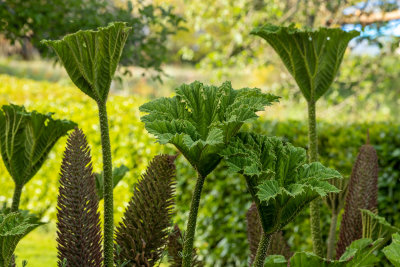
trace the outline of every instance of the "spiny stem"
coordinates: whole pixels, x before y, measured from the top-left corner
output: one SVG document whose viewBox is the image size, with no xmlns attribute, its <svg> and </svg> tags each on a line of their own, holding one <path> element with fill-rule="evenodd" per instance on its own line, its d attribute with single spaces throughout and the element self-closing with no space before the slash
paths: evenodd
<svg viewBox="0 0 400 267">
<path fill-rule="evenodd" d="M 15 184 L 15 187 L 12 202 L 11 211 L 14 212 L 18 211 L 19 209 L 20 200 L 22 192 L 23 186 L 24 185 L 19 184 Z"/>
<path fill-rule="evenodd" d="M 320 212 L 321 200 L 322 199 L 318 198 L 310 203 L 310 212 L 311 216 L 310 218 L 311 230 L 313 245 L 313 251 L 317 256 L 323 257 L 323 245 L 321 232 L 320 225 Z M 308 133 L 309 141 L 309 163 L 314 162 L 318 160 L 317 132 L 316 125 L 316 113 L 315 104 L 316 104 L 314 100 L 308 102 L 308 119 L 309 129 Z"/>
<path fill-rule="evenodd" d="M 337 220 L 338 216 L 336 213 L 332 213 L 330 229 L 328 238 L 327 251 L 327 259 L 331 260 L 332 258 L 333 260 L 333 254 L 335 247 L 336 230 L 337 224 Z"/>
<path fill-rule="evenodd" d="M 267 255 L 268 248 L 270 243 L 271 237 L 272 234 L 267 234 L 263 233 L 260 242 L 258 246 L 257 253 L 254 262 L 254 267 L 262 267 L 264 266 L 264 262 Z"/>
<path fill-rule="evenodd" d="M 108 122 L 106 106 L 106 102 L 102 103 L 98 102 L 101 137 L 102 148 L 103 162 L 104 184 L 103 190 L 104 194 L 104 267 L 113 267 L 114 263 L 113 258 L 113 235 L 114 231 L 113 222 L 113 190 L 112 169 L 112 165 L 111 148 L 109 134 Z"/>
<path fill-rule="evenodd" d="M 189 217 L 186 230 L 184 239 L 183 252 L 182 267 L 192 267 L 192 258 L 194 240 L 196 225 L 198 211 L 200 200 L 202 190 L 204 182 L 206 177 L 203 177 L 199 172 L 196 184 L 192 199 L 190 210 Z"/>
</svg>

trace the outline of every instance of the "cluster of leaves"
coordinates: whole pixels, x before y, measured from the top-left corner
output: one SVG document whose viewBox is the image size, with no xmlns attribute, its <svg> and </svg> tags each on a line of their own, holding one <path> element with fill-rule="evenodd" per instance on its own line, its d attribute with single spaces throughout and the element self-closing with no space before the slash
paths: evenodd
<svg viewBox="0 0 400 267">
<path fill-rule="evenodd" d="M 265 106 L 270 105 L 278 100 L 277 96 L 262 93 L 260 89 L 245 88 L 238 90 L 234 90 L 228 81 L 219 86 L 206 86 L 199 82 L 195 82 L 188 85 L 184 84 L 176 89 L 176 96 L 169 98 L 160 98 L 140 106 L 140 111 L 150 114 L 141 117 L 148 132 L 155 135 L 161 144 L 173 143 L 196 170 L 205 178 L 219 163 L 222 157 L 217 153 L 226 146 L 244 123 L 257 118 L 256 112 L 263 110 Z"/>
</svg>

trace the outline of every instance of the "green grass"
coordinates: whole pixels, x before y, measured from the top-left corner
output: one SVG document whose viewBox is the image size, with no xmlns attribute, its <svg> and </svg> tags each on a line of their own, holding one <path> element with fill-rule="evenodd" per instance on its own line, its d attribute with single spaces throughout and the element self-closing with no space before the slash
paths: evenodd
<svg viewBox="0 0 400 267">
<path fill-rule="evenodd" d="M 32 232 L 21 241 L 18 245 L 16 250 L 17 260 L 17 266 L 21 266 L 21 260 L 28 260 L 28 267 L 44 266 L 49 267 L 56 267 L 57 265 L 56 233 L 53 225 L 47 225 L 49 226 L 40 227 Z"/>
</svg>

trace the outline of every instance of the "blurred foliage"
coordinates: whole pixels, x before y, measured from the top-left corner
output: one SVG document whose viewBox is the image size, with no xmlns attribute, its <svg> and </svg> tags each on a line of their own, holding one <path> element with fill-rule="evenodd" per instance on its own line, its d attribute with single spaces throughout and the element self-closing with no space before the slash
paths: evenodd
<svg viewBox="0 0 400 267">
<path fill-rule="evenodd" d="M 41 39 L 59 39 L 66 34 L 75 32 L 79 30 L 94 29 L 100 26 L 104 26 L 113 21 L 125 21 L 133 30 L 127 41 L 126 48 L 123 53 L 121 63 L 126 66 L 140 66 L 146 68 L 153 68 L 156 72 L 155 77 L 160 78 L 161 64 L 168 58 L 167 45 L 168 37 L 175 34 L 179 30 L 183 29 L 180 25 L 183 21 L 182 17 L 176 14 L 172 6 L 166 5 L 155 5 L 151 2 L 141 0 L 137 1 L 126 1 L 124 6 L 116 5 L 113 1 L 105 0 L 49 0 L 0 0 L 0 32 L 13 43 L 18 42 L 22 45 L 22 54 L 23 58 L 29 58 L 28 43 L 40 50 L 41 54 L 55 56 L 53 52 L 49 52 L 48 48 L 40 44 Z"/>
<path fill-rule="evenodd" d="M 272 22 L 276 24 L 289 24 L 293 22 L 300 26 L 317 27 L 327 25 L 338 26 L 339 19 L 343 16 L 342 11 L 358 2 L 357 0 L 344 1 L 340 0 L 331 1 L 309 0 L 305 1 L 297 0 L 241 0 L 235 1 L 225 0 L 215 1 L 211 0 L 197 1 L 173 0 L 176 6 L 183 6 L 179 10 L 187 20 L 186 26 L 189 31 L 180 33 L 173 38 L 174 44 L 179 50 L 179 54 L 183 61 L 198 63 L 202 67 L 209 67 L 221 69 L 231 66 L 243 67 L 251 63 L 262 65 L 271 60 L 270 49 L 265 49 L 260 39 L 250 36 L 251 29 L 267 22 Z"/>
</svg>

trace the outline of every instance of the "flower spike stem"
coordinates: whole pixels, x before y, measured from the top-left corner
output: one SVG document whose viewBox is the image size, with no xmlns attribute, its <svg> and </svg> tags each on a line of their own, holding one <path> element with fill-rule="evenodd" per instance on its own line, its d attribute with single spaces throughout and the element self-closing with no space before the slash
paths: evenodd
<svg viewBox="0 0 400 267">
<path fill-rule="evenodd" d="M 310 218 L 312 239 L 313 245 L 313 251 L 317 256 L 323 257 L 323 245 L 320 224 L 320 214 L 321 198 L 318 198 L 310 203 L 310 212 L 311 216 Z M 308 115 L 309 129 L 308 133 L 309 141 L 309 163 L 313 162 L 318 161 L 317 131 L 316 126 L 316 105 L 315 101 L 311 100 L 312 101 L 308 101 Z"/>
<path fill-rule="evenodd" d="M 106 106 L 106 102 L 102 103 L 98 102 L 100 124 L 101 136 L 102 149 L 103 161 L 104 185 L 103 191 L 104 193 L 104 267 L 114 267 L 113 254 L 113 235 L 114 231 L 113 226 L 113 190 L 112 169 L 112 165 L 111 148 L 109 134 L 108 122 Z"/>
<path fill-rule="evenodd" d="M 199 173 L 192 199 L 190 210 L 189 217 L 185 234 L 184 241 L 183 252 L 183 256 L 182 267 L 192 267 L 192 262 L 193 256 L 192 258 L 194 240 L 196 225 L 198 211 L 200 200 L 202 190 L 203 186 L 206 176 L 203 176 Z"/>
<path fill-rule="evenodd" d="M 258 247 L 256 256 L 254 262 L 254 267 L 262 267 L 264 266 L 264 262 L 267 255 L 268 248 L 271 240 L 271 234 L 265 234 L 265 232 L 262 236 Z"/>
</svg>

